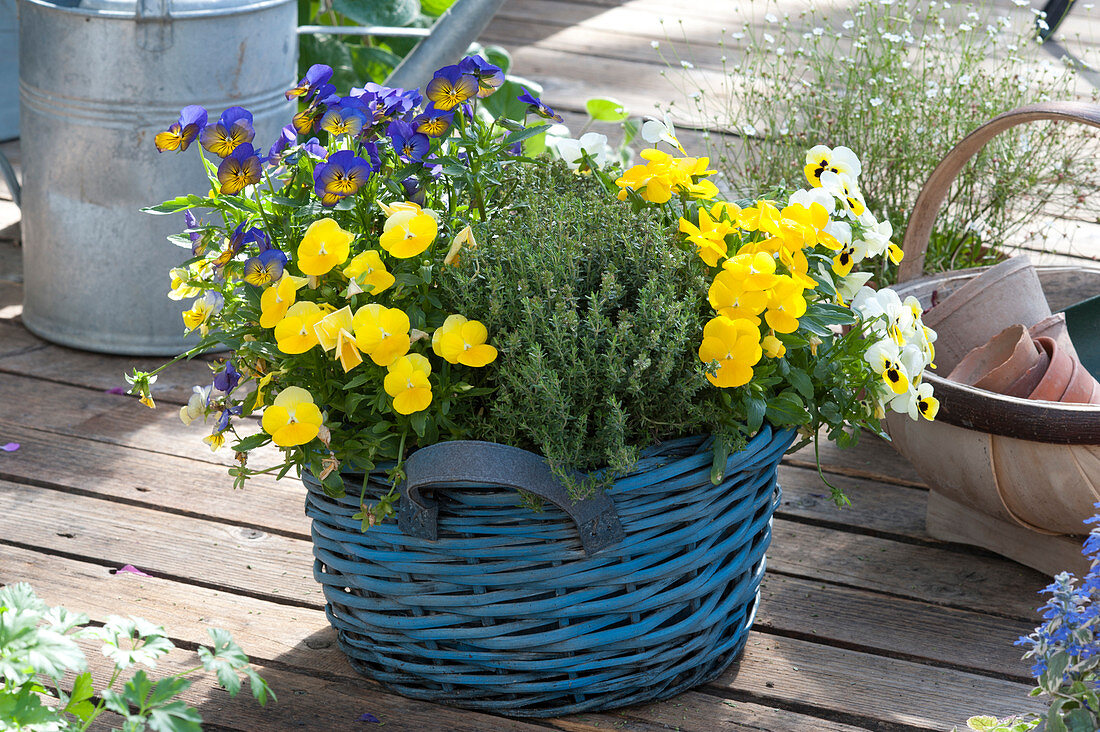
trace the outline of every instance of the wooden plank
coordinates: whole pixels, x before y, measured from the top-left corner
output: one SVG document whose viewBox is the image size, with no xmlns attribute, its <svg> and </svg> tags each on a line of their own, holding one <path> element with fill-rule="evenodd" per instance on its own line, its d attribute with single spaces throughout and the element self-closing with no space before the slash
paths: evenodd
<svg viewBox="0 0 1100 732">
<path fill-rule="evenodd" d="M 952 667 L 1027 682 L 1030 665 L 1021 660 L 1022 651 L 1013 645 L 1020 636 L 1031 632 L 1040 620 L 1037 612 L 1031 621 L 1013 620 L 975 612 L 932 606 L 924 603 L 767 571 L 762 586 L 762 598 L 756 619 L 756 629 L 861 651 Z M 1038 607 L 1040 600 L 1036 594 L 1032 605 Z"/>
<path fill-rule="evenodd" d="M 757 699 L 795 700 L 852 717 L 854 722 L 867 724 L 876 721 L 931 730 L 946 730 L 955 725 L 964 726 L 967 718 L 978 713 L 1000 716 L 1042 711 L 1047 705 L 1027 696 L 1031 685 L 932 667 L 864 653 L 857 653 L 799 640 L 753 633 L 749 635 L 744 655 L 711 686 L 723 692 L 738 691 L 751 694 Z"/>
<path fill-rule="evenodd" d="M 236 524 L 303 537 L 308 537 L 308 523 L 303 514 L 305 487 L 292 475 L 277 481 L 270 475 L 257 476 L 242 490 L 235 490 L 223 466 L 32 429 L 11 423 L 2 429 L 4 439 L 21 444 L 19 451 L 0 457 L 0 477 L 58 490 L 94 495 L 152 509 L 164 508 L 189 516 L 210 517 Z"/>
<path fill-rule="evenodd" d="M 323 602 L 320 587 L 312 578 L 312 549 L 309 541 L 264 532 L 233 523 L 220 523 L 107 501 L 0 481 L 0 516 L 19 516 L 18 522 L 6 517 L 1 534 L 6 542 L 89 559 L 116 567 L 131 564 L 149 573 L 260 597 L 286 597 L 318 608 Z M 298 503 L 293 513 L 306 525 Z M 246 511 L 240 518 L 250 518 Z"/>
<path fill-rule="evenodd" d="M 820 444 L 820 453 L 822 468 L 825 472 L 908 486 L 926 488 L 924 481 L 908 461 L 894 449 L 892 444 L 873 435 L 864 433 L 855 447 L 843 449 L 823 438 Z M 791 454 L 784 457 L 784 464 L 817 470 L 813 443 Z"/>
<path fill-rule="evenodd" d="M 978 553 L 906 543 L 776 519 L 773 523 L 773 538 L 768 553 L 768 568 L 775 571 L 962 609 L 976 610 L 998 616 L 1032 621 L 1038 590 L 1049 584 L 1049 578 L 1014 562 Z"/>
<path fill-rule="evenodd" d="M 253 700 L 247 687 L 235 698 L 231 698 L 206 675 L 196 675 L 192 686 L 178 697 L 200 711 L 206 728 L 217 727 L 245 732 L 281 732 L 285 730 L 347 730 L 364 728 L 360 716 L 368 712 L 389 730 L 426 730 L 445 729 L 449 732 L 483 732 L 487 729 L 521 732 L 537 732 L 546 730 L 543 725 L 430 704 L 383 692 L 379 687 L 365 680 L 302 673 L 293 669 L 255 664 L 256 669 L 277 694 L 279 701 L 262 708 Z M 178 649 L 157 661 L 157 669 L 149 675 L 156 678 L 178 673 L 201 665 L 195 653 Z M 104 687 L 113 667 L 99 652 L 99 644 L 92 641 L 80 641 L 98 689 Z"/>
<path fill-rule="evenodd" d="M 22 327 L 0 322 L 0 372 L 27 375 L 50 381 L 66 383 L 102 391 L 128 386 L 122 376 L 135 368 L 147 371 L 154 370 L 166 362 L 167 358 L 116 356 L 91 353 L 45 343 L 28 332 Z M 210 381 L 211 370 L 207 361 L 198 359 L 179 363 L 162 373 L 153 385 L 152 393 L 157 402 L 185 404 L 195 384 L 204 384 Z"/>
</svg>

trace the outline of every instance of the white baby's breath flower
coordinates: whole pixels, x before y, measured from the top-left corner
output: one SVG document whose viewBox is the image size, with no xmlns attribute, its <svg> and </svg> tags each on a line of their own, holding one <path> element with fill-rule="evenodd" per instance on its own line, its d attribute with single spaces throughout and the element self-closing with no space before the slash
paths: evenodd
<svg viewBox="0 0 1100 732">
<path fill-rule="evenodd" d="M 681 64 L 682 68 L 687 69 L 693 69 L 694 65 L 690 62 L 686 60 L 681 60 L 680 64 Z"/>
<path fill-rule="evenodd" d="M 756 136 L 757 132 L 754 126 L 750 124 L 746 124 L 741 127 L 743 133 L 748 136 Z"/>
<path fill-rule="evenodd" d="M 774 44 L 775 40 L 775 37 L 769 33 L 764 33 L 763 36 L 764 40 L 769 44 Z"/>
<path fill-rule="evenodd" d="M 770 13 L 765 15 L 765 20 L 770 23 L 775 23 L 779 20 L 774 14 Z"/>
<path fill-rule="evenodd" d="M 874 97 L 869 100 L 872 107 L 877 107 L 883 104 L 884 100 L 880 97 Z"/>
<path fill-rule="evenodd" d="M 852 20 L 847 20 L 842 23 L 842 27 L 845 29 L 852 29 L 855 25 L 854 21 Z"/>
<path fill-rule="evenodd" d="M 824 34 L 824 28 L 819 26 L 812 28 L 812 34 L 815 36 L 820 36 Z"/>
<path fill-rule="evenodd" d="M 972 26 L 966 23 L 961 23 L 958 27 L 960 31 L 965 32 L 969 32 L 973 30 Z"/>
<path fill-rule="evenodd" d="M 652 40 L 650 45 L 652 49 L 657 49 L 661 46 L 660 45 L 659 41 L 656 40 Z"/>
</svg>

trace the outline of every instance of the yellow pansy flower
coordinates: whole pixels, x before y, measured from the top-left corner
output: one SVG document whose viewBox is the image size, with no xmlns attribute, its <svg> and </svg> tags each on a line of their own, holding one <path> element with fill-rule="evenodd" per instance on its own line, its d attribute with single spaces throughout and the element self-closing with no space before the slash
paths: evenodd
<svg viewBox="0 0 1100 732">
<path fill-rule="evenodd" d="M 389 367 L 384 382 L 384 389 L 393 399 L 393 409 L 400 414 L 407 415 L 427 409 L 432 400 L 432 393 L 429 378 L 431 368 L 428 359 L 422 355 L 413 353 L 396 359 Z"/>
<path fill-rule="evenodd" d="M 201 298 L 197 298 L 192 304 L 191 308 L 183 312 L 182 317 L 188 333 L 198 327 L 201 335 L 205 337 L 209 331 L 208 320 L 221 310 L 224 300 L 223 295 L 208 289 Z"/>
<path fill-rule="evenodd" d="M 265 328 L 273 328 L 285 315 L 290 306 L 294 304 L 297 290 L 306 283 L 306 278 L 292 276 L 284 270 L 282 278 L 276 283 L 266 288 L 261 296 L 261 316 L 258 324 Z"/>
<path fill-rule="evenodd" d="M 746 287 L 744 279 L 728 269 L 723 269 L 715 278 L 708 292 L 708 300 L 716 312 L 732 319 L 742 318 L 752 321 L 755 326 L 760 324 L 759 316 L 767 307 L 769 296 L 767 290 L 750 289 Z"/>
<path fill-rule="evenodd" d="M 454 314 L 448 317 L 442 326 L 433 333 L 432 342 L 433 351 L 440 357 L 453 364 L 461 364 L 473 367 L 482 367 L 495 360 L 498 354 L 497 349 L 485 343 L 488 336 L 487 328 L 479 321 L 466 319 L 463 315 Z"/>
<path fill-rule="evenodd" d="M 395 282 L 395 278 L 387 269 L 381 259 L 379 251 L 374 250 L 367 250 L 355 256 L 342 271 L 355 285 L 348 291 L 351 295 L 366 291 L 365 287 L 369 287 L 369 294 L 376 295 L 391 287 Z"/>
<path fill-rule="evenodd" d="M 438 226 L 433 216 L 418 207 L 414 210 L 410 208 L 400 208 L 387 218 L 379 242 L 383 249 L 395 257 L 405 259 L 418 255 L 427 249 L 434 241 L 438 233 Z"/>
<path fill-rule="evenodd" d="M 261 423 L 262 429 L 271 436 L 274 443 L 281 447 L 297 446 L 310 442 L 319 434 L 322 423 L 322 416 L 310 393 L 301 387 L 290 386 L 282 390 L 271 405 L 264 410 Z"/>
<path fill-rule="evenodd" d="M 779 358 L 786 354 L 786 345 L 773 334 L 775 333 L 770 333 L 762 339 L 761 344 L 764 353 L 770 358 Z"/>
<path fill-rule="evenodd" d="M 380 366 L 388 366 L 408 352 L 410 345 L 410 322 L 408 316 L 401 310 L 394 308 L 387 308 L 376 303 L 372 303 L 358 309 L 353 316 L 353 331 L 357 347 L 363 352 L 368 354 L 374 363 Z"/>
<path fill-rule="evenodd" d="M 747 231 L 760 231 L 775 236 L 779 235 L 779 224 L 782 214 L 773 201 L 759 200 L 751 207 L 740 210 L 737 219 L 737 224 Z"/>
<path fill-rule="evenodd" d="M 344 263 L 349 255 L 351 242 L 355 239 L 355 235 L 342 229 L 333 218 L 324 218 L 310 224 L 297 250 L 297 262 L 300 269 L 305 275 L 320 276 L 328 273 L 333 267 Z"/>
<path fill-rule="evenodd" d="M 772 329 L 780 333 L 793 333 L 798 327 L 798 318 L 805 314 L 807 307 L 807 303 L 803 296 L 804 288 L 791 277 L 781 276 L 769 293 L 769 301 L 768 308 L 765 314 L 765 320 Z"/>
<path fill-rule="evenodd" d="M 764 251 L 753 254 L 739 254 L 723 263 L 723 268 L 735 278 L 741 281 L 745 290 L 763 290 L 771 287 L 779 280 L 779 275 L 775 275 L 776 265 L 774 257 Z"/>
<path fill-rule="evenodd" d="M 317 337 L 314 326 L 325 315 L 325 311 L 320 308 L 316 303 L 306 301 L 296 303 L 288 309 L 284 318 L 275 325 L 274 334 L 279 350 L 287 354 L 299 354 L 307 351 L 319 343 Z"/>
<path fill-rule="evenodd" d="M 459 253 L 465 246 L 474 249 L 477 245 L 471 227 L 467 225 L 453 237 L 450 249 L 444 259 L 444 265 L 458 266 L 459 261 Z"/>
<path fill-rule="evenodd" d="M 350 307 L 346 306 L 323 317 L 315 324 L 314 329 L 321 347 L 326 351 L 336 351 L 335 355 L 339 360 L 345 373 L 362 363 L 363 359 L 355 343 L 355 338 L 353 334 L 353 317 Z"/>
<path fill-rule="evenodd" d="M 871 366 L 874 371 L 882 376 L 885 383 L 896 395 L 906 394 L 910 389 L 910 379 L 901 360 L 901 354 L 896 343 L 890 339 L 883 339 L 871 345 L 864 354 L 864 358 Z"/>
<path fill-rule="evenodd" d="M 723 316 L 718 316 L 707 323 L 704 329 L 704 336 L 698 352 L 701 360 L 705 363 L 718 362 L 717 371 L 713 374 L 708 373 L 707 378 L 712 384 L 724 388 L 730 388 L 744 385 L 750 381 L 753 375 L 753 367 L 762 357 L 759 328 L 747 319 L 733 319 Z"/>
<path fill-rule="evenodd" d="M 717 216 L 712 217 L 703 207 L 699 209 L 699 222 L 698 227 L 686 218 L 679 218 L 679 231 L 687 235 L 688 240 L 696 245 L 698 254 L 708 266 L 715 267 L 719 260 L 727 255 L 727 246 L 724 238 L 733 228 L 731 224 Z M 723 204 L 716 204 L 715 209 L 719 208 Z"/>
</svg>

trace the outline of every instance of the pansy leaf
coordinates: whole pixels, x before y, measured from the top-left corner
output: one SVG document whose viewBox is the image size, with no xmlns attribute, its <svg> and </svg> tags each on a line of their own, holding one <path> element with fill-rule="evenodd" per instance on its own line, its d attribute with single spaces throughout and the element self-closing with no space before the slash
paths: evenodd
<svg viewBox="0 0 1100 732">
<path fill-rule="evenodd" d="M 769 421 L 778 426 L 792 426 L 806 423 L 810 420 L 810 416 L 798 396 L 789 391 L 786 391 L 773 397 L 767 401 L 766 414 Z"/>
<path fill-rule="evenodd" d="M 731 452 L 731 445 L 728 439 L 723 435 L 718 435 L 715 441 L 713 449 L 713 458 L 710 476 L 712 484 L 717 485 L 723 480 L 726 470 L 729 456 Z"/>
<path fill-rule="evenodd" d="M 767 407 L 766 402 L 762 399 L 751 397 L 746 397 L 745 402 L 747 426 L 751 433 L 759 430 L 763 423 Z"/>
<path fill-rule="evenodd" d="M 605 122 L 622 122 L 628 118 L 629 114 L 624 105 L 616 99 L 610 98 L 591 98 L 586 101 L 585 106 L 590 117 L 595 120 Z"/>
<path fill-rule="evenodd" d="M 540 124 L 510 133 L 501 143 L 502 147 L 507 147 L 523 141 L 545 132 L 550 125 Z"/>
<path fill-rule="evenodd" d="M 814 395 L 814 389 L 812 381 L 808 374 L 800 368 L 791 368 L 788 372 L 787 377 L 791 384 L 798 392 L 802 396 L 808 400 L 812 400 Z"/>
<path fill-rule="evenodd" d="M 232 446 L 234 450 L 242 452 L 247 452 L 267 444 L 270 442 L 270 435 L 263 433 L 258 433 L 245 437 Z"/>
<path fill-rule="evenodd" d="M 174 198 L 157 205 L 143 208 L 140 210 L 145 213 L 161 215 L 168 214 L 173 214 L 193 208 L 212 208 L 216 206 L 214 199 L 192 194 L 188 194 Z"/>
<path fill-rule="evenodd" d="M 418 0 L 333 0 L 332 9 L 361 25 L 374 26 L 404 27 L 414 21 L 420 12 L 420 4 Z"/>
</svg>

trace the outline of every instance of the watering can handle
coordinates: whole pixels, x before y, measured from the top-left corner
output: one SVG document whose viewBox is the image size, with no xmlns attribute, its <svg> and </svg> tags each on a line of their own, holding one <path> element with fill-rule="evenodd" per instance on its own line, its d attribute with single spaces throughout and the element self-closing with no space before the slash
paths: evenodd
<svg viewBox="0 0 1100 732">
<path fill-rule="evenodd" d="M 173 45 L 173 29 L 170 23 L 172 7 L 172 0 L 137 0 L 136 19 L 138 24 L 137 39 L 139 47 L 146 51 L 157 53 L 167 50 Z"/>
<path fill-rule="evenodd" d="M 1081 102 L 1054 101 L 1029 105 L 1003 113 L 977 128 L 951 149 L 931 174 L 918 195 L 911 214 L 903 244 L 904 258 L 899 268 L 898 281 L 901 282 L 919 277 L 922 273 L 927 249 L 934 222 L 955 178 L 967 162 L 998 134 L 1015 126 L 1033 121 L 1054 120 L 1078 122 L 1100 128 L 1100 105 Z"/>
<path fill-rule="evenodd" d="M 406 477 L 400 486 L 401 498 L 398 513 L 398 525 L 404 534 L 433 540 L 437 538 L 438 504 L 422 495 L 421 490 L 457 483 L 471 483 L 496 486 L 530 492 L 558 506 L 576 523 L 585 554 L 592 554 L 623 539 L 623 530 L 612 500 L 604 491 L 574 503 L 563 486 L 554 476 L 545 460 L 539 456 L 521 449 L 489 442 L 473 441 L 448 441 L 419 449 L 407 458 L 404 465 Z"/>
</svg>

